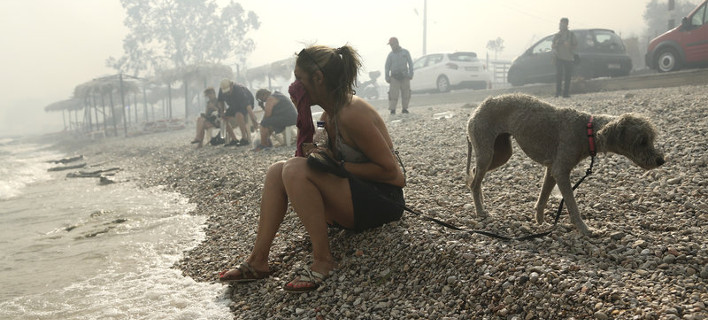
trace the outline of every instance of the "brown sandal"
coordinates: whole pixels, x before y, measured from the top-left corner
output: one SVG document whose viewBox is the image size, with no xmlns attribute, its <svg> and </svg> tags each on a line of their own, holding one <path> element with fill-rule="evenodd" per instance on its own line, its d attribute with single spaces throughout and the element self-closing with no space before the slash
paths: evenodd
<svg viewBox="0 0 708 320">
<path fill-rule="evenodd" d="M 219 275 L 219 281 L 223 283 L 230 283 L 228 284 L 251 282 L 257 280 L 266 278 L 272 274 L 272 271 L 264 272 L 259 272 L 254 269 L 248 262 L 243 262 L 234 269 L 222 271 Z M 240 275 L 227 275 L 230 271 L 240 270 Z"/>
</svg>

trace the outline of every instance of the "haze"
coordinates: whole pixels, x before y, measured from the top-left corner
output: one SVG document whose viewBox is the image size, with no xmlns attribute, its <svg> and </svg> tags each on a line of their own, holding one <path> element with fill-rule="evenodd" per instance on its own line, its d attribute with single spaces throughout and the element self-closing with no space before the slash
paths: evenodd
<svg viewBox="0 0 708 320">
<path fill-rule="evenodd" d="M 116 73 L 104 65 L 109 56 L 119 57 L 123 54 L 122 41 L 127 32 L 123 24 L 125 13 L 118 0 L 2 0 L 0 4 L 0 37 L 4 46 L 0 52 L 2 100 L 0 104 L 0 137 L 59 131 L 63 129 L 61 112 L 45 113 L 44 107 L 56 101 L 71 98 L 75 86 L 95 78 Z M 386 44 L 389 37 L 397 35 L 402 46 L 410 51 L 414 59 L 423 54 L 423 0 L 361 0 L 353 2 L 320 0 L 288 1 L 243 0 L 238 2 L 248 11 L 254 11 L 259 17 L 262 26 L 248 36 L 256 42 L 256 50 L 250 55 L 247 67 L 255 67 L 274 61 L 290 57 L 306 45 L 315 43 L 337 47 L 349 43 L 358 50 L 364 60 L 365 71 L 383 70 L 384 61 L 390 49 Z M 429 0 L 427 4 L 427 53 L 446 51 L 475 51 L 482 59 L 487 55 L 486 42 L 501 37 L 506 48 L 499 54 L 498 59 L 512 60 L 535 41 L 557 30 L 558 19 L 568 16 L 571 28 L 599 27 L 613 29 L 623 37 L 642 36 L 645 25 L 642 15 L 649 0 L 593 1 L 534 0 Z"/>
</svg>

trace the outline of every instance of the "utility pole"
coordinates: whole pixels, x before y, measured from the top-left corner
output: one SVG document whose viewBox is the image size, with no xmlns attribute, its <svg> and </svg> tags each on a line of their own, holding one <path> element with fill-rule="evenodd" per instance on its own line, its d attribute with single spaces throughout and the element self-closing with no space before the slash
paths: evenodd
<svg viewBox="0 0 708 320">
<path fill-rule="evenodd" d="M 426 45 L 427 31 L 427 0 L 424 0 L 423 17 L 423 44 L 422 55 L 426 55 L 426 51 L 427 43 Z"/>
<path fill-rule="evenodd" d="M 675 1 L 673 0 L 669 0 L 668 3 L 668 23 L 667 30 L 672 30 L 675 26 L 675 20 L 676 16 L 675 11 Z"/>
</svg>

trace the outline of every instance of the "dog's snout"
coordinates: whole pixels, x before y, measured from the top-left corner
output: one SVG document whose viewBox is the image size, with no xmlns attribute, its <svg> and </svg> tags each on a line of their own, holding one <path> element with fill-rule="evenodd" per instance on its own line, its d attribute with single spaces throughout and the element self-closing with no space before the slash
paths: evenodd
<svg viewBox="0 0 708 320">
<path fill-rule="evenodd" d="M 658 158 L 657 157 L 656 162 L 657 166 L 660 166 L 664 164 L 665 162 L 664 158 L 662 157 Z"/>
</svg>

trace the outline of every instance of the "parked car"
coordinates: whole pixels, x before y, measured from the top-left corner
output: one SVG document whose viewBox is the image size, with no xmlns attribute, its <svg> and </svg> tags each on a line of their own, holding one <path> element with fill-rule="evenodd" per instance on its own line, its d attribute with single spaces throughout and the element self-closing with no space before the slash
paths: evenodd
<svg viewBox="0 0 708 320">
<path fill-rule="evenodd" d="M 649 43 L 645 60 L 647 66 L 660 72 L 668 72 L 678 70 L 684 67 L 708 65 L 708 0 L 706 0 L 695 8 L 688 16 L 683 18 L 681 25 L 653 39 Z"/>
<path fill-rule="evenodd" d="M 485 64 L 477 58 L 477 54 L 473 52 L 457 52 L 453 53 L 438 53 L 425 55 L 415 60 L 413 64 L 414 72 L 414 76 L 411 82 L 411 90 L 415 92 L 431 91 L 446 92 L 454 88 L 469 88 L 480 89 L 491 88 L 491 82 L 492 78 L 491 73 L 488 72 Z"/>
<path fill-rule="evenodd" d="M 605 29 L 577 29 L 571 31 L 575 34 L 578 44 L 576 51 L 580 58 L 580 63 L 575 67 L 573 75 L 587 79 L 602 77 L 627 76 L 632 69 L 632 62 L 626 51 L 625 45 L 621 39 L 613 30 Z M 509 69 L 507 77 L 508 82 L 515 86 L 536 82 L 551 83 L 555 82 L 556 72 L 552 49 L 552 43 L 554 35 L 548 35 L 533 45 L 513 61 Z"/>
</svg>

